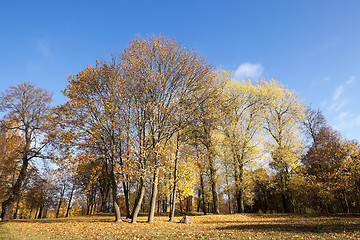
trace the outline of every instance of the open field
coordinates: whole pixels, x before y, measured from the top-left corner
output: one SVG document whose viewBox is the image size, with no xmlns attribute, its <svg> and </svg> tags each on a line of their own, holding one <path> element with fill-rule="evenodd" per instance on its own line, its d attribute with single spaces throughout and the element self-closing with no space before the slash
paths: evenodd
<svg viewBox="0 0 360 240">
<path fill-rule="evenodd" d="M 342 215 L 330 216 L 294 215 L 276 214 L 234 214 L 232 215 L 224 215 L 190 216 L 194 223 L 190 224 L 169 223 L 166 216 L 157 216 L 154 223 L 150 224 L 146 223 L 146 216 L 140 217 L 138 224 L 130 224 L 128 219 L 123 223 L 114 223 L 112 216 L 104 215 L 100 215 L 88 217 L 77 217 L 54 219 L 28 220 L 17 220 L 0 223 L 0 239 L 118 239 L 360 239 L 360 216 L 342 216 Z M 182 217 L 177 217 L 175 219 L 177 223 Z"/>
</svg>

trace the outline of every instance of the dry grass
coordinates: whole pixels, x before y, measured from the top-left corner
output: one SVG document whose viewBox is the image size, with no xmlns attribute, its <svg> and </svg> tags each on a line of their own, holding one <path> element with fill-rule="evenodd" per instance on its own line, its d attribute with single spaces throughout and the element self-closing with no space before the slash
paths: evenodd
<svg viewBox="0 0 360 240">
<path fill-rule="evenodd" d="M 157 216 L 154 223 L 150 224 L 146 223 L 146 217 L 140 217 L 138 224 L 130 224 L 128 219 L 121 223 L 113 223 L 113 216 L 100 215 L 88 217 L 79 217 L 55 219 L 29 220 L 16 220 L 0 224 L 0 239 L 360 239 L 360 216 L 344 216 L 340 215 L 334 216 L 287 215 L 283 214 L 234 214 L 232 215 L 224 215 L 190 216 L 194 223 L 186 225 L 187 224 L 171 223 L 167 222 L 168 218 L 164 216 Z M 174 219 L 178 222 L 181 216 Z"/>
</svg>

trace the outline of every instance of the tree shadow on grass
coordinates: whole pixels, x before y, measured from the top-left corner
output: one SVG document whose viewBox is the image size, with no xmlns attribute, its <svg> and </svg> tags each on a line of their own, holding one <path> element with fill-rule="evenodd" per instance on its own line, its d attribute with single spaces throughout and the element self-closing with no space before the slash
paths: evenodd
<svg viewBox="0 0 360 240">
<path fill-rule="evenodd" d="M 257 231 L 277 231 L 282 232 L 305 233 L 338 233 L 349 232 L 360 231 L 360 224 L 356 223 L 332 223 L 323 223 L 319 224 L 315 223 L 311 224 L 303 224 L 295 223 L 297 224 L 285 223 L 280 223 L 258 224 L 253 224 L 235 225 L 223 227 L 219 227 L 216 229 L 221 230 L 246 231 L 250 230 Z"/>
</svg>

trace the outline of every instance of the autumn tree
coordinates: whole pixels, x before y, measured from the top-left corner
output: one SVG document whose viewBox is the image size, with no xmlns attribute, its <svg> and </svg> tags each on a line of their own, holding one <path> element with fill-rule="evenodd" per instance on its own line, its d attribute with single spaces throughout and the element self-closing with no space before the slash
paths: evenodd
<svg viewBox="0 0 360 240">
<path fill-rule="evenodd" d="M 0 202 L 5 201 L 12 187 L 15 183 L 17 177 L 19 173 L 19 164 L 20 154 L 21 138 L 17 131 L 7 129 L 3 123 L 0 127 Z M 7 122 L 5 119 L 3 121 Z"/>
<path fill-rule="evenodd" d="M 224 101 L 222 109 L 222 115 L 221 132 L 220 136 L 222 140 L 222 147 L 223 155 L 231 160 L 225 163 L 230 165 L 226 167 L 232 168 L 235 187 L 234 186 L 238 213 L 244 213 L 244 173 L 246 165 L 249 165 L 260 153 L 260 139 L 263 122 L 263 113 L 265 109 L 265 104 L 261 86 L 254 85 L 249 81 L 238 82 L 233 80 L 227 83 L 224 90 Z"/>
<path fill-rule="evenodd" d="M 197 94 L 192 96 L 190 104 L 194 109 L 192 117 L 189 121 L 189 136 L 198 148 L 204 148 L 206 164 L 204 166 L 208 172 L 211 189 L 212 201 L 212 209 L 214 214 L 219 214 L 218 189 L 217 190 L 218 178 L 218 168 L 216 147 L 219 142 L 217 135 L 221 118 L 220 106 L 222 105 L 222 100 L 221 94 L 226 81 L 228 80 L 222 71 L 213 72 L 212 80 L 208 82 L 208 86 L 206 90 L 201 92 L 201 94 Z M 202 98 L 206 100 L 201 100 Z"/>
<path fill-rule="evenodd" d="M 69 161 L 76 163 L 77 158 L 73 153 L 79 153 L 90 154 L 85 161 L 101 161 L 104 165 L 104 169 L 109 179 L 115 212 L 115 222 L 121 222 L 120 206 L 118 195 L 118 183 L 117 185 L 119 171 L 118 164 L 122 155 L 121 149 L 122 131 L 121 120 L 118 116 L 121 114 L 116 106 L 118 102 L 114 100 L 117 78 L 116 64 L 104 62 L 101 65 L 98 61 L 95 67 L 88 66 L 84 70 L 77 74 L 70 76 L 69 83 L 63 94 L 68 97 L 69 101 L 57 108 L 52 119 L 57 131 L 50 136 L 57 144 L 59 148 L 66 149 L 62 151 L 69 155 Z"/>
<path fill-rule="evenodd" d="M 317 187 L 317 193 L 314 197 L 320 200 L 313 202 L 314 207 L 317 207 L 326 212 L 332 212 L 337 211 L 335 206 L 340 205 L 344 212 L 348 214 L 349 206 L 347 192 L 346 180 L 344 175 L 347 171 L 347 167 L 345 167 L 347 159 L 350 157 L 352 149 L 350 142 L 346 140 L 336 131 L 329 126 L 321 126 L 314 136 L 314 141 L 302 159 L 309 175 L 313 177 L 314 181 L 313 185 Z M 337 199 L 341 200 L 338 203 Z"/>
<path fill-rule="evenodd" d="M 31 160 L 38 158 L 45 158 L 44 150 L 48 143 L 43 140 L 44 133 L 47 131 L 47 119 L 50 113 L 50 104 L 52 100 L 52 95 L 47 91 L 29 83 L 23 83 L 11 87 L 0 95 L 0 110 L 6 113 L 5 117 L 6 121 L 1 121 L 5 129 L 16 131 L 20 138 L 19 157 L 21 163 L 19 165 L 19 173 L 14 184 L 10 190 L 7 198 L 2 204 L 2 220 L 11 219 L 13 210 L 14 203 L 19 197 L 22 185 Z"/>
<path fill-rule="evenodd" d="M 273 80 L 268 81 L 263 81 L 260 83 L 265 92 L 267 106 L 264 115 L 265 122 L 264 127 L 269 136 L 268 148 L 271 152 L 272 159 L 270 162 L 270 166 L 276 171 L 277 175 L 278 185 L 281 197 L 284 212 L 289 212 L 289 196 L 288 185 L 292 172 L 298 165 L 302 148 L 302 142 L 300 136 L 300 125 L 304 115 L 304 107 L 296 92 L 290 90 L 285 86 Z"/>
<path fill-rule="evenodd" d="M 189 95 L 199 92 L 206 87 L 211 75 L 211 67 L 206 62 L 206 60 L 198 56 L 194 50 L 187 50 L 175 41 L 165 37 L 159 36 L 146 39 L 138 37 L 131 42 L 131 46 L 125 50 L 121 57 L 121 72 L 127 84 L 128 96 L 131 103 L 132 119 L 136 119 L 134 125 L 134 129 L 136 133 L 136 144 L 134 148 L 140 171 L 145 173 L 148 168 L 152 173 L 152 189 L 150 209 L 148 222 L 153 222 L 157 192 L 159 173 L 159 169 L 162 164 L 160 160 L 163 150 L 173 135 L 177 133 L 182 126 L 182 123 L 193 110 L 189 108 L 185 110 L 183 106 L 187 100 Z M 143 175 L 140 178 L 140 193 L 137 204 L 133 213 L 133 217 L 132 222 L 135 223 L 138 212 L 142 203 L 144 188 L 144 180 L 147 176 Z"/>
</svg>

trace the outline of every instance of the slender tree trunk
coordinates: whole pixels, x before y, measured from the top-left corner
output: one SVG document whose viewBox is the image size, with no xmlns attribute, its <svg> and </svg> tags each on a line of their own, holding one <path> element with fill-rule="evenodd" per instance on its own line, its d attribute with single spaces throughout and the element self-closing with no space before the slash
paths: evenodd
<svg viewBox="0 0 360 240">
<path fill-rule="evenodd" d="M 215 214 L 219 214 L 218 201 L 218 196 L 216 190 L 216 170 L 214 160 L 211 152 L 208 157 L 209 159 L 209 164 L 210 172 L 209 176 L 211 184 L 211 188 L 213 204 L 213 213 Z"/>
<path fill-rule="evenodd" d="M 192 205 L 193 201 L 193 196 L 188 196 L 187 199 L 187 206 L 185 207 L 187 207 L 186 211 L 188 212 L 192 212 L 193 210 L 193 203 Z"/>
<path fill-rule="evenodd" d="M 144 178 L 143 175 L 140 179 L 140 188 L 138 200 L 137 199 L 136 204 L 132 215 L 132 219 L 131 223 L 133 223 L 133 224 L 137 222 L 137 217 L 141 207 L 145 193 L 145 185 Z"/>
<path fill-rule="evenodd" d="M 158 190 L 158 183 L 159 167 L 156 167 L 154 175 L 154 177 L 153 181 L 154 181 L 153 185 L 151 198 L 150 205 L 150 209 L 148 217 L 148 223 L 152 223 L 154 220 L 154 216 L 156 205 L 156 201 Z"/>
<path fill-rule="evenodd" d="M 126 218 L 131 218 L 130 207 L 130 202 L 129 204 L 130 199 L 129 194 L 129 187 L 128 183 L 123 181 L 123 186 L 125 198 L 126 212 Z"/>
<path fill-rule="evenodd" d="M 65 185 L 64 183 L 60 194 L 60 198 L 56 214 L 56 218 L 58 218 L 61 207 L 62 200 L 64 196 L 66 186 Z"/>
<path fill-rule="evenodd" d="M 40 207 L 39 212 L 37 218 L 37 219 L 41 219 L 42 218 L 44 205 L 42 204 Z"/>
<path fill-rule="evenodd" d="M 38 215 L 39 208 L 40 207 L 36 208 L 36 213 L 35 211 L 34 219 L 36 219 Z"/>
<path fill-rule="evenodd" d="M 281 195 L 283 207 L 284 213 L 289 213 L 289 211 L 287 202 L 286 193 L 285 194 L 286 189 L 285 176 L 281 176 Z"/>
<path fill-rule="evenodd" d="M 171 206 L 170 211 L 169 222 L 173 222 L 174 216 L 175 215 L 176 201 L 177 182 L 178 160 L 179 145 L 180 139 L 180 135 L 178 132 L 177 136 L 176 147 L 175 157 L 173 179 L 173 187 L 171 197 Z"/>
<path fill-rule="evenodd" d="M 206 202 L 205 196 L 204 181 L 202 171 L 200 174 L 200 183 L 201 187 L 202 203 L 204 215 L 207 215 L 207 211 Z"/>
<path fill-rule="evenodd" d="M 343 189 L 342 192 L 344 204 L 343 207 L 344 205 L 344 212 L 345 214 L 349 214 L 350 212 L 350 210 L 347 198 L 347 197 L 346 193 Z"/>
<path fill-rule="evenodd" d="M 75 184 L 73 184 L 72 191 L 71 191 L 69 199 L 66 213 L 65 217 L 68 217 L 69 215 L 71 204 L 72 199 L 74 190 L 75 190 Z"/>
<path fill-rule="evenodd" d="M 64 198 L 61 197 L 59 201 L 57 210 L 56 214 L 56 218 L 60 217 L 59 216 L 59 214 L 61 206 L 62 200 Z"/>
<path fill-rule="evenodd" d="M 163 206 L 163 212 L 167 212 L 167 196 L 163 201 L 162 208 Z"/>
</svg>

